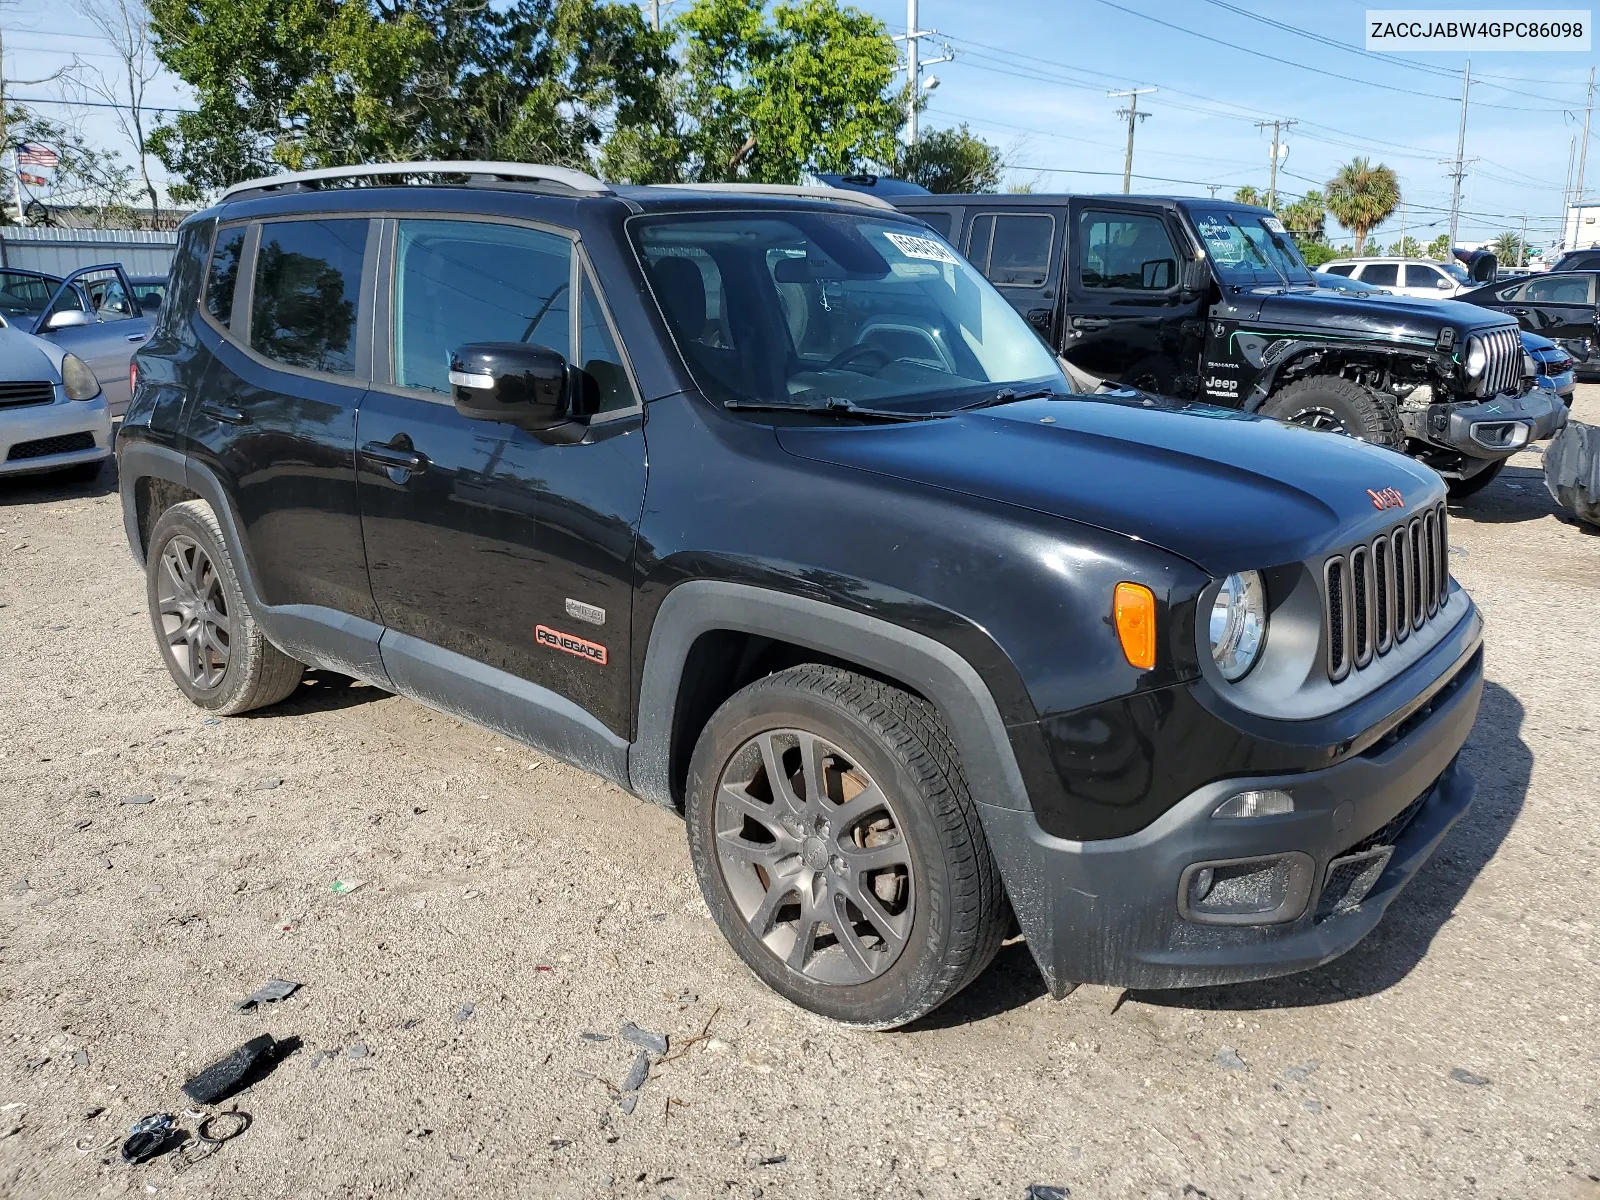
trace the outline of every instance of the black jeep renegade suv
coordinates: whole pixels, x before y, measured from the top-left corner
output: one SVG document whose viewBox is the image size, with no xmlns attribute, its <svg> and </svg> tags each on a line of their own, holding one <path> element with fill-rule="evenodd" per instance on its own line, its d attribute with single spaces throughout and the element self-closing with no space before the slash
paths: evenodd
<svg viewBox="0 0 1600 1200">
<path fill-rule="evenodd" d="M 847 1023 L 888 1028 L 927 1012 L 979 975 L 1016 918 L 1053 993 L 1082 980 L 1151 988 L 1257 979 L 1325 963 L 1365 935 L 1471 802 L 1472 783 L 1456 759 L 1480 703 L 1481 618 L 1450 576 L 1441 478 L 1400 454 L 1215 407 L 1126 392 L 1074 397 L 1048 349 L 987 281 L 920 222 L 866 198 L 609 186 L 575 172 L 502 164 L 415 164 L 288 175 L 241 186 L 183 225 L 172 281 L 117 443 L 126 531 L 146 575 L 155 640 L 178 686 L 200 707 L 228 715 L 282 700 L 309 664 L 349 674 L 533 744 L 683 814 L 709 910 L 748 965 L 786 998 Z"/>
</svg>

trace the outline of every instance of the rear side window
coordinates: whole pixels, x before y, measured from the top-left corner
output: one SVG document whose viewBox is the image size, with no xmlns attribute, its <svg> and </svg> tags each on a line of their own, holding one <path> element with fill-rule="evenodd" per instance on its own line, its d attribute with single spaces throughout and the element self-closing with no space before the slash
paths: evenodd
<svg viewBox="0 0 1600 1200">
<path fill-rule="evenodd" d="M 230 325 L 236 285 L 246 229 L 242 226 L 220 231 L 208 267 L 203 300 L 207 311 L 224 329 Z"/>
<path fill-rule="evenodd" d="M 566 237 L 520 226 L 464 221 L 400 220 L 394 287 L 394 364 L 396 385 L 449 395 L 448 364 L 453 349 L 474 342 L 522 342 L 546 346 L 571 361 L 571 302 L 572 248 Z"/>
<path fill-rule="evenodd" d="M 1164 291 L 1176 285 L 1177 255 L 1164 222 L 1155 216 L 1086 210 L 1080 216 L 1077 252 L 1081 284 L 1086 288 Z"/>
<path fill-rule="evenodd" d="M 969 240 L 968 258 L 997 286 L 1040 286 L 1046 283 L 1055 218 L 1047 214 L 982 214 L 974 219 Z"/>
<path fill-rule="evenodd" d="M 1548 277 L 1530 281 L 1518 299 L 1533 302 L 1575 304 L 1588 304 L 1591 277 L 1576 275 Z"/>
<path fill-rule="evenodd" d="M 928 211 L 926 212 L 915 212 L 911 214 L 919 217 L 928 225 L 948 241 L 951 231 L 953 214 L 948 211 Z"/>
<path fill-rule="evenodd" d="M 367 219 L 337 219 L 272 222 L 262 224 L 251 303 L 250 344 L 255 351 L 286 365 L 339 375 L 354 375 L 358 310 L 363 258 L 368 231 Z"/>
<path fill-rule="evenodd" d="M 1364 266 L 1360 278 L 1361 282 L 1376 287 L 1393 287 L 1398 285 L 1399 268 L 1398 264 L 1387 264 L 1369 263 Z"/>
<path fill-rule="evenodd" d="M 1338 275 L 1349 278 L 1354 270 L 1354 264 L 1334 264 L 1319 268 L 1325 273 Z"/>
</svg>

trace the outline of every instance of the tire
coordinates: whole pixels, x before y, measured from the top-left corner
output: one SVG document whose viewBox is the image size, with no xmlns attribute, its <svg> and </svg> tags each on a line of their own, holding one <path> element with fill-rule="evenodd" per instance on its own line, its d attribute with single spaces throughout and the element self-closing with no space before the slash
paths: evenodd
<svg viewBox="0 0 1600 1200">
<path fill-rule="evenodd" d="M 234 715 L 279 702 L 296 690 L 305 666 L 283 654 L 267 640 L 247 607 L 228 547 L 211 507 L 199 500 L 177 504 L 160 515 L 151 534 L 147 556 L 147 604 L 161 656 L 179 689 L 198 707 L 222 715 Z"/>
<path fill-rule="evenodd" d="M 760 679 L 724 702 L 702 731 L 690 764 L 686 810 L 690 851 L 704 896 L 715 920 L 741 959 L 773 990 L 803 1008 L 852 1026 L 882 1030 L 901 1026 L 934 1009 L 980 975 L 996 954 L 1011 921 L 1010 909 L 950 736 L 930 704 L 886 684 L 833 666 L 803 665 Z M 768 783 L 768 761 L 787 779 L 789 803 Z M 819 776 L 826 781 L 821 798 L 809 784 Z M 837 913 L 844 936 L 827 922 Z"/>
<path fill-rule="evenodd" d="M 1386 397 L 1351 380 L 1335 376 L 1311 376 L 1296 381 L 1273 394 L 1261 408 L 1262 414 L 1290 424 L 1341 433 L 1381 446 L 1396 448 L 1403 446 L 1404 436 L 1395 405 Z"/>
<path fill-rule="evenodd" d="M 1471 477 L 1460 479 L 1452 479 L 1447 482 L 1448 495 L 1453 499 L 1462 499 L 1472 496 L 1485 488 L 1499 476 L 1507 460 L 1501 459 Z"/>
</svg>

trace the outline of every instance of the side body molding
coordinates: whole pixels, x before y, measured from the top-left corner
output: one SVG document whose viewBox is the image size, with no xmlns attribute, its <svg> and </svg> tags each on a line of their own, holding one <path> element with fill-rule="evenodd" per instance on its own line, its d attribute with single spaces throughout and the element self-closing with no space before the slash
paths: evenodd
<svg viewBox="0 0 1600 1200">
<path fill-rule="evenodd" d="M 220 523 L 234 567 L 251 610 L 269 640 L 282 651 L 301 662 L 352 676 L 389 691 L 398 690 L 386 672 L 379 651 L 381 625 L 330 608 L 303 604 L 271 606 L 263 604 L 256 584 L 248 544 L 241 534 L 235 511 L 221 482 L 210 469 L 176 450 L 146 442 L 123 440 L 118 448 L 118 468 L 125 532 L 136 561 L 144 565 L 142 535 L 138 525 L 136 482 L 141 478 L 158 478 L 182 485 L 208 502 Z"/>
<path fill-rule="evenodd" d="M 633 792 L 656 803 L 676 807 L 670 778 L 674 710 L 680 681 L 690 649 L 702 634 L 715 630 L 735 630 L 803 645 L 826 655 L 849 659 L 909 684 L 930 700 L 945 718 L 960 754 L 972 797 L 990 805 L 1032 811 L 998 706 L 977 671 L 953 650 L 935 640 L 874 617 L 814 600 L 753 586 L 723 581 L 687 581 L 674 588 L 662 603 L 650 635 L 639 695 L 637 738 L 629 751 L 628 772 Z"/>
</svg>

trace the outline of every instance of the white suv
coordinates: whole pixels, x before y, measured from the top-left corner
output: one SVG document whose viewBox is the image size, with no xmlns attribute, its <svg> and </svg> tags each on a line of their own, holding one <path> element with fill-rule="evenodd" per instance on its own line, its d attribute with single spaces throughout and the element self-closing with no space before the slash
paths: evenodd
<svg viewBox="0 0 1600 1200">
<path fill-rule="evenodd" d="M 1413 297 L 1447 299 L 1474 287 L 1465 268 L 1456 263 L 1445 263 L 1397 258 L 1363 258 L 1330 262 L 1318 268 L 1323 272 L 1341 275 L 1374 288 Z"/>
</svg>

